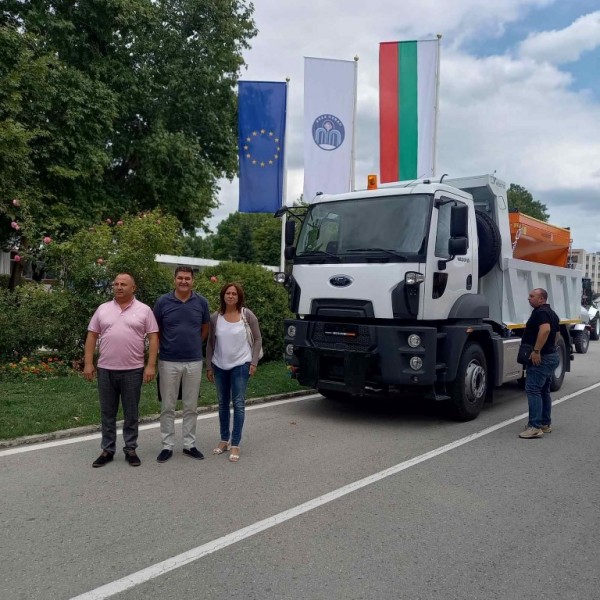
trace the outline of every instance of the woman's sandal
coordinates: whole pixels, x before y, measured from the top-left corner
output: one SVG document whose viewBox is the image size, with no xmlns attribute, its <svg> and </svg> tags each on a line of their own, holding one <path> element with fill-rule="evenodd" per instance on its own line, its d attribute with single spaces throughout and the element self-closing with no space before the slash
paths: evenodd
<svg viewBox="0 0 600 600">
<path fill-rule="evenodd" d="M 219 455 L 224 453 L 230 450 L 231 447 L 228 441 L 220 441 L 218 445 L 212 452 L 213 455 Z"/>
<path fill-rule="evenodd" d="M 229 458 L 229 461 L 232 462 L 236 463 L 239 461 L 240 457 L 240 453 L 239 447 L 232 446 L 230 449 L 231 450 Z"/>
</svg>

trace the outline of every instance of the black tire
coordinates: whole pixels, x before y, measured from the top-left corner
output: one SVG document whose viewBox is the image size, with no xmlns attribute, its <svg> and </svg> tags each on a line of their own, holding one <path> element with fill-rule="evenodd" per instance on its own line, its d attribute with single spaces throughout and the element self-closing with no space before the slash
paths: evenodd
<svg viewBox="0 0 600 600">
<path fill-rule="evenodd" d="M 575 349 L 578 353 L 583 354 L 587 353 L 589 346 L 590 337 L 590 333 L 586 331 L 578 331 L 573 334 L 573 341 Z"/>
<path fill-rule="evenodd" d="M 469 421 L 475 419 L 482 410 L 485 400 L 489 381 L 487 367 L 487 362 L 483 350 L 477 342 L 468 342 L 463 351 L 458 367 L 455 381 L 450 385 L 450 407 L 453 417 L 460 421 Z"/>
<path fill-rule="evenodd" d="M 478 239 L 478 257 L 479 267 L 478 274 L 479 278 L 485 276 L 494 266 L 498 261 L 501 251 L 502 242 L 500 233 L 496 224 L 490 216 L 486 212 L 475 210 Z"/>
<path fill-rule="evenodd" d="M 561 387 L 565 376 L 566 368 L 566 346 L 564 340 L 561 335 L 557 344 L 557 351 L 559 355 L 559 363 L 554 372 L 552 376 L 550 387 L 550 391 L 558 391 Z"/>
<path fill-rule="evenodd" d="M 596 341 L 600 339 L 600 318 L 596 317 L 590 322 L 591 329 L 590 336 L 590 340 Z"/>
</svg>

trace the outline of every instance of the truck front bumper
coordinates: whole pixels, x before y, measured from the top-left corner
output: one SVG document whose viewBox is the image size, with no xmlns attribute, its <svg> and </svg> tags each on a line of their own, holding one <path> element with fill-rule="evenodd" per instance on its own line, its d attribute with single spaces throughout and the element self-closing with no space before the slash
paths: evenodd
<svg viewBox="0 0 600 600">
<path fill-rule="evenodd" d="M 390 324 L 372 325 L 349 323 L 302 320 L 285 320 L 286 359 L 302 385 L 318 388 L 343 391 L 357 395 L 369 388 L 378 388 L 386 386 L 403 386 L 430 385 L 436 381 L 436 357 L 438 353 L 439 336 L 436 328 L 419 325 L 394 325 Z"/>
</svg>

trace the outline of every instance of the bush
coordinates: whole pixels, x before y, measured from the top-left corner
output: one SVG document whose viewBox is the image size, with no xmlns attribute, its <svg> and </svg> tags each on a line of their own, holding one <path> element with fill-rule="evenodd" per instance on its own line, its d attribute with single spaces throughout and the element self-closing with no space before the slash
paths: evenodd
<svg viewBox="0 0 600 600">
<path fill-rule="evenodd" d="M 288 295 L 286 289 L 273 281 L 273 273 L 258 265 L 226 262 L 214 267 L 206 268 L 195 278 L 195 287 L 196 291 L 206 297 L 212 312 L 219 309 L 219 293 L 222 286 L 228 283 L 235 282 L 242 284 L 245 294 L 247 307 L 255 313 L 258 318 L 263 339 L 264 360 L 271 360 L 280 359 L 284 350 L 284 337 L 283 320 L 293 315 L 288 308 Z M 214 277 L 218 281 L 210 281 Z"/>
<path fill-rule="evenodd" d="M 54 290 L 49 292 L 43 285 L 32 283 L 25 283 L 14 290 L 0 289 L 0 357 L 9 360 L 17 360 L 21 357 L 29 355 L 41 347 L 56 350 L 62 354 L 64 350 L 72 348 L 81 334 L 77 329 L 73 311 L 74 299 L 73 294 L 66 290 Z M 69 358 L 74 352 L 69 352 L 65 358 Z"/>
</svg>

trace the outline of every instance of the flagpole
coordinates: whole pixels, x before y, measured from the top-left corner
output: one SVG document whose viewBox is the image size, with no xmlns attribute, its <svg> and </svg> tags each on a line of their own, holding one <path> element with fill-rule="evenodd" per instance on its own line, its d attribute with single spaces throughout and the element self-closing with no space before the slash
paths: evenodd
<svg viewBox="0 0 600 600">
<path fill-rule="evenodd" d="M 440 53 L 441 45 L 440 41 L 443 35 L 438 33 L 436 36 L 437 37 L 436 84 L 435 104 L 434 113 L 434 127 L 433 138 L 432 177 L 435 177 L 437 156 L 437 132 L 438 126 L 439 104 L 439 92 L 440 70 Z"/>
<path fill-rule="evenodd" d="M 354 59 L 355 63 L 354 78 L 354 102 L 352 126 L 353 135 L 351 157 L 351 191 L 356 190 L 355 173 L 356 140 L 356 125 L 357 103 L 357 76 L 359 55 L 355 55 Z"/>
<path fill-rule="evenodd" d="M 287 206 L 287 162 L 288 144 L 287 135 L 288 113 L 288 95 L 290 78 L 286 76 L 286 100 L 284 132 L 283 173 L 282 205 Z M 285 244 L 285 230 L 287 218 L 287 214 L 285 211 L 281 218 L 281 239 L 280 262 L 280 271 L 284 273 L 285 267 L 285 258 L 284 254 Z"/>
</svg>

